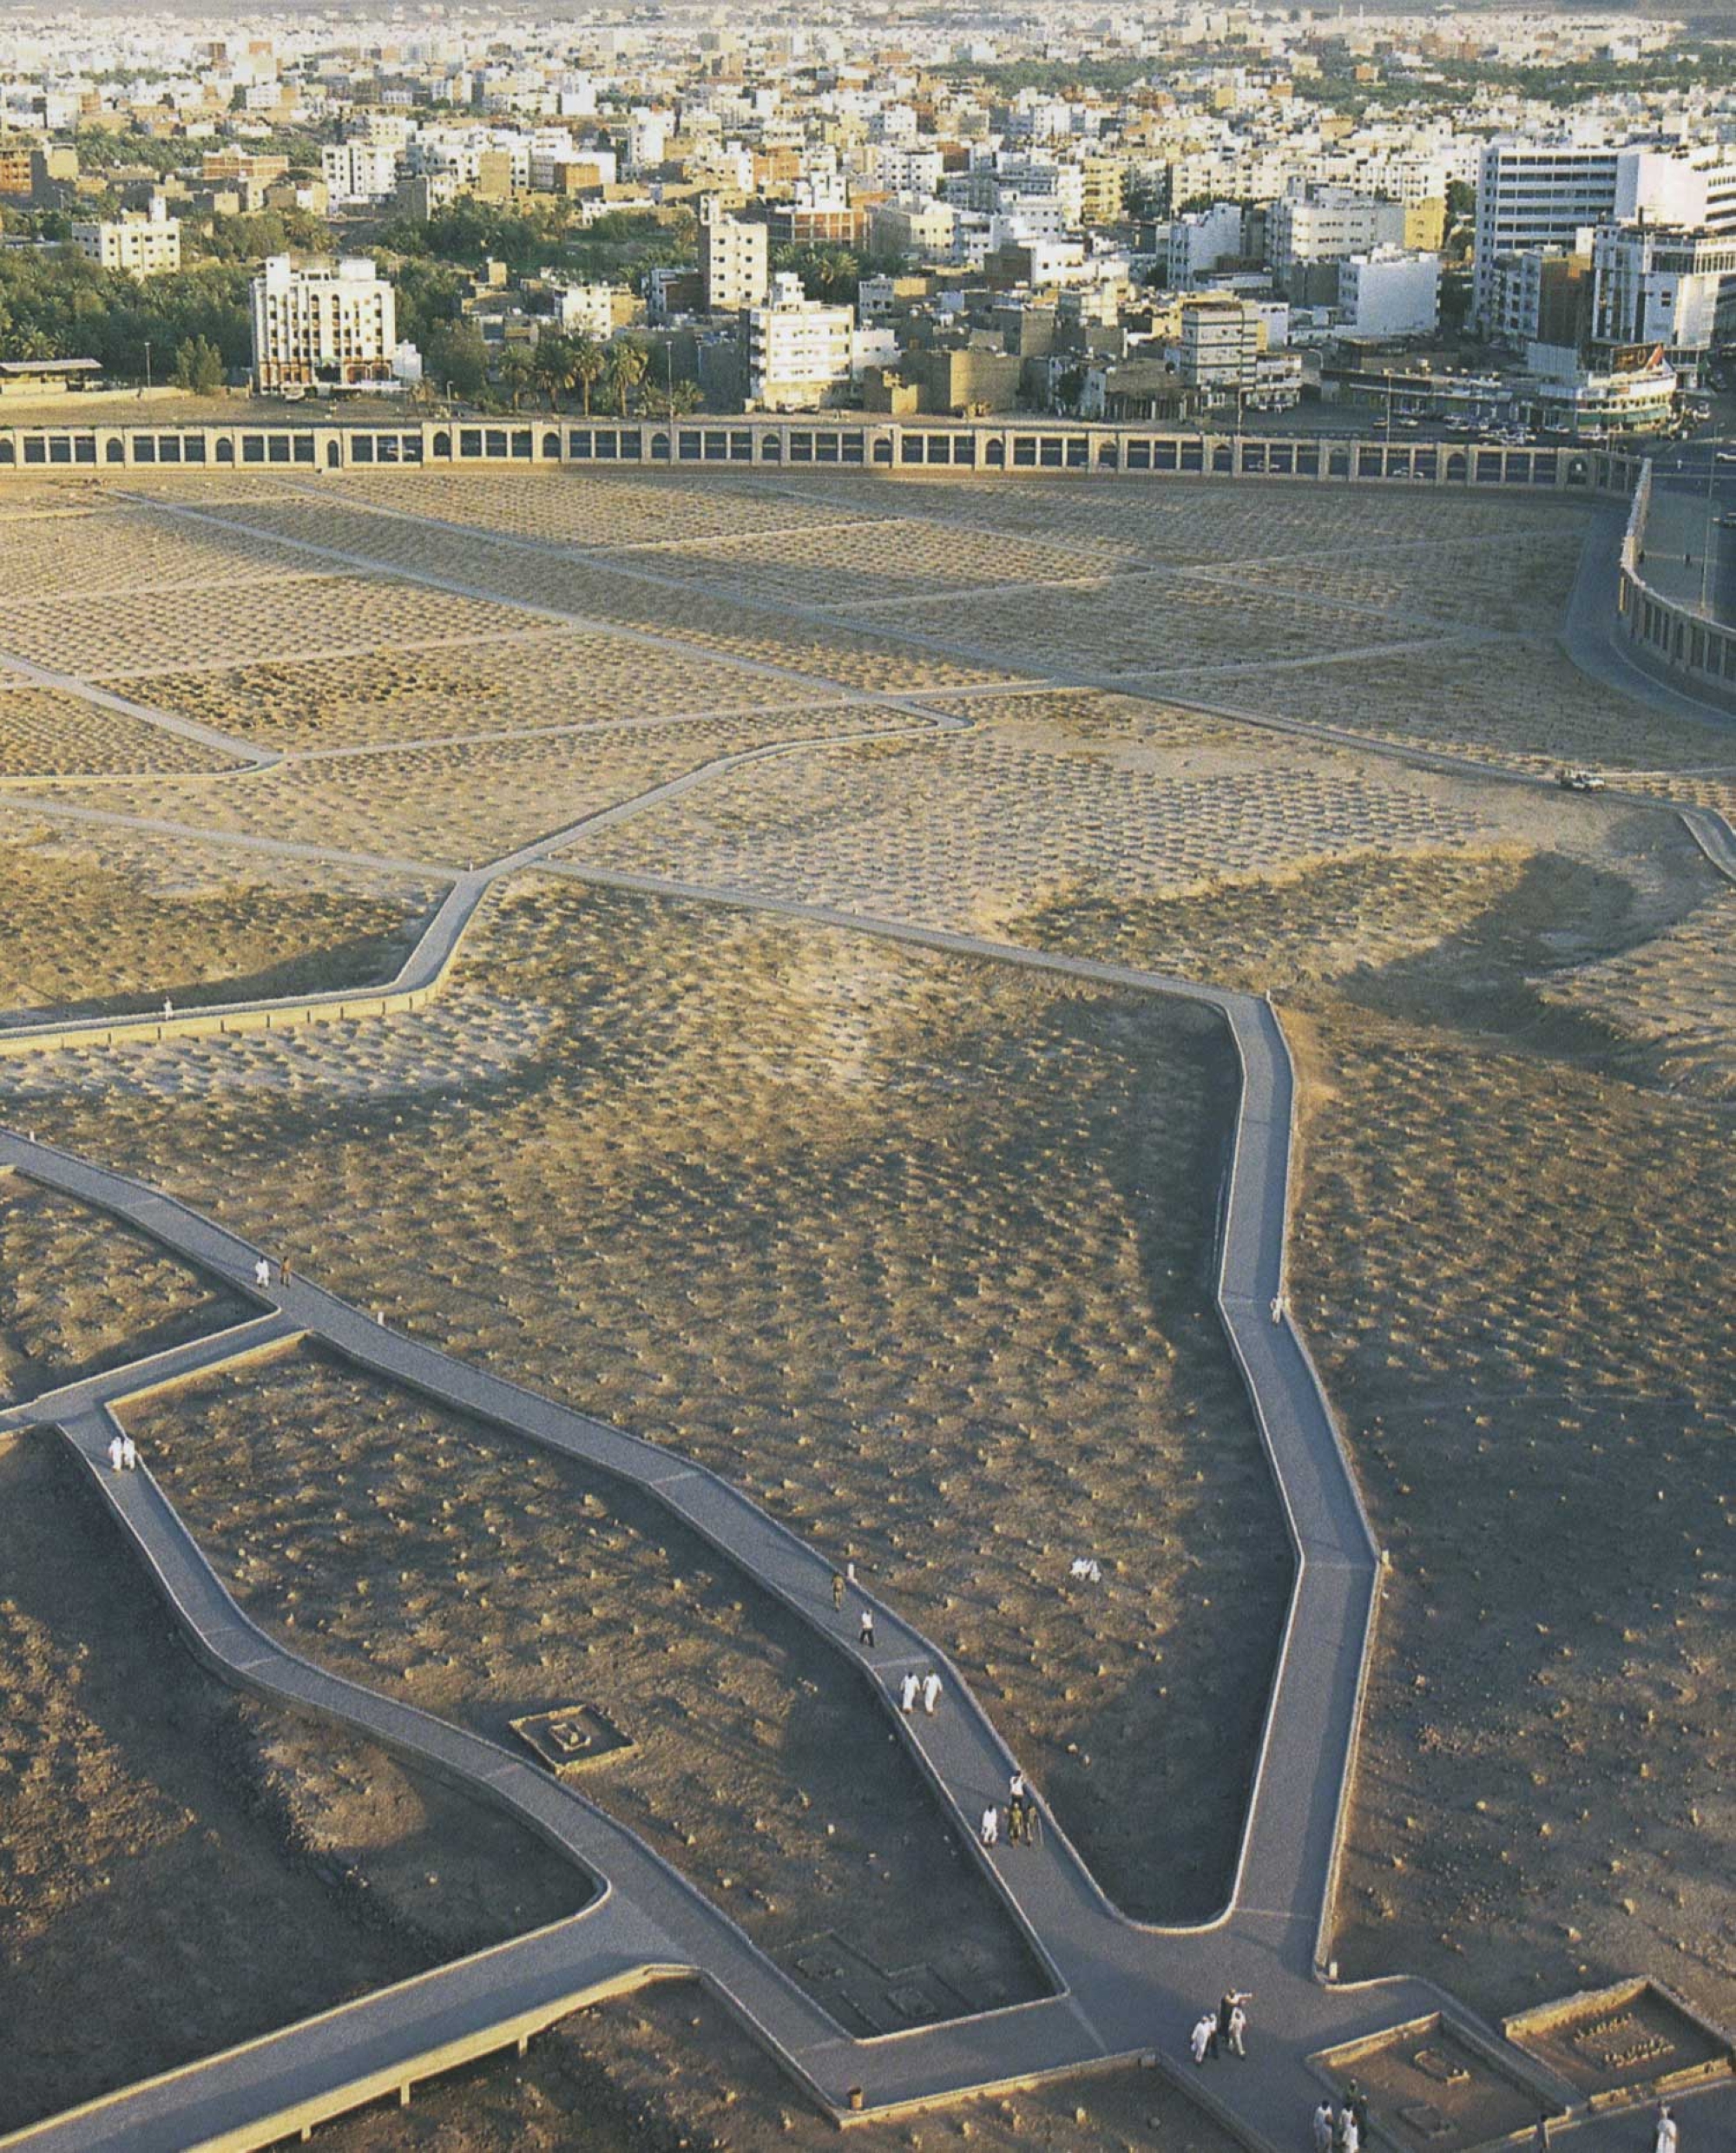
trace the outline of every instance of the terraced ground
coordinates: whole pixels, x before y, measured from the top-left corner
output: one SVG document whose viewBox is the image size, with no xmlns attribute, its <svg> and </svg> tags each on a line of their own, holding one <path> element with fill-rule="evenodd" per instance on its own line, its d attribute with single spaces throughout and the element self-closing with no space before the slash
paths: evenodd
<svg viewBox="0 0 1736 2153">
<path fill-rule="evenodd" d="M 803 476 L 352 475 L 314 491 L 283 479 L 143 482 L 155 506 L 46 490 L 6 517 L 0 656 L 65 670 L 259 750 L 219 748 L 124 719 L 61 688 L 0 688 L 13 1024 L 61 1010 L 155 1005 L 385 976 L 444 876 L 697 771 L 680 793 L 582 833 L 549 870 L 497 884 L 438 1000 L 388 1022 L 0 1060 L 0 1113 L 208 1206 L 309 1273 L 461 1353 L 686 1450 L 746 1485 L 954 1650 L 1107 1886 L 1132 1910 L 1201 1914 L 1221 1893 L 1289 1573 L 1281 1523 L 1207 1290 L 1233 1061 L 1211 1021 L 1175 1005 L 890 947 L 836 930 L 588 886 L 593 872 L 976 930 L 1277 995 L 1302 1064 L 1305 1168 L 1293 1222 L 1295 1294 L 1394 1566 L 1351 1827 L 1336 1949 L 1347 1972 L 1429 1972 L 1489 2011 L 1648 1970 L 1727 2018 L 1728 1113 L 1735 1082 L 1727 890 L 1663 807 L 1428 773 L 1386 751 L 1443 749 L 1516 774 L 1596 764 L 1624 787 L 1729 810 L 1736 745 L 1588 681 L 1552 639 L 1587 530 L 1580 508 L 1548 501 L 1327 490 Z M 575 1680 L 581 1638 L 646 1728 L 648 1774 L 610 1798 L 797 1946 L 810 1900 L 789 1883 L 806 1813 L 791 1807 L 832 1706 L 767 1627 L 648 1522 L 475 1447 L 397 1403 L 314 1387 L 191 1402 L 152 1424 L 190 1511 L 256 1606 L 319 1609 L 319 1650 L 489 1726 L 546 1679 Z M 580 2110 L 755 2145 L 787 2104 L 685 1991 L 598 2014 L 510 2071 L 449 2088 L 428 2115 L 345 2126 L 356 2144 L 580 2143 Z M 99 1263 L 73 1221 L 18 1227 L 33 1301 L 7 1316 L 18 1381 L 83 1365 L 169 1320 L 182 1282 Z M 1085 2147 L 1211 2142 L 1147 2081 L 1041 2099 L 970 2118 L 976 2135 Z M 840 1900 L 869 1853 L 904 1886 L 932 1824 L 895 1792 L 898 1852 L 848 1835 L 801 1891 Z M 321 1471 L 350 1475 L 338 1531 L 319 1527 L 319 1477 L 273 1485 L 264 1422 L 279 1445 L 326 1433 Z M 470 1461 L 463 1517 L 393 1452 L 457 1445 Z M 586 1502 L 584 1544 L 553 1577 L 524 1521 Z M 557 1643 L 507 1610 L 577 1589 Z M 702 1694 L 695 1635 L 727 1641 L 733 1672 Z M 57 555 L 76 563 L 74 611 L 43 602 Z M 625 1615 L 628 1573 L 664 1586 Z M 674 1761 L 675 1702 L 700 1735 Z"/>
</svg>

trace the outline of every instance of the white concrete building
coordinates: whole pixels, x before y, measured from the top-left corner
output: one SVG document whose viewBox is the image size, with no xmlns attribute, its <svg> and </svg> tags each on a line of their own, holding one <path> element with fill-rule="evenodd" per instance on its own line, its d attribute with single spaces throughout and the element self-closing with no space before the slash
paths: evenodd
<svg viewBox="0 0 1736 2153">
<path fill-rule="evenodd" d="M 554 293 L 555 300 L 554 319 L 560 331 L 569 335 L 587 335 L 599 342 L 606 342 L 614 335 L 615 289 L 607 283 L 556 285 Z"/>
<path fill-rule="evenodd" d="M 321 151 L 321 174 L 332 201 L 338 203 L 378 202 L 389 198 L 396 187 L 398 172 L 398 152 L 388 144 L 360 138 L 324 147 Z"/>
<path fill-rule="evenodd" d="M 1429 336 L 1437 330 L 1439 316 L 1439 260 L 1434 254 L 1390 247 L 1351 256 L 1338 265 L 1338 305 L 1347 318 L 1346 326 L 1358 335 L 1375 337 Z"/>
<path fill-rule="evenodd" d="M 1680 373 L 1695 377 L 1717 338 L 1719 305 L 1736 292 L 1736 236 L 1718 237 L 1664 227 L 1610 225 L 1595 234 L 1592 248 L 1591 339 L 1607 346 L 1661 346 L 1671 365 Z"/>
<path fill-rule="evenodd" d="M 852 309 L 806 300 L 798 277 L 785 273 L 773 279 L 769 303 L 746 313 L 747 401 L 749 407 L 770 411 L 801 410 L 819 406 L 852 378 L 853 325 Z"/>
<path fill-rule="evenodd" d="M 114 219 L 75 222 L 72 227 L 72 244 L 82 255 L 107 270 L 122 271 L 141 278 L 181 268 L 181 222 L 168 215 L 162 202 L 155 201 L 149 213 L 130 214 Z"/>
<path fill-rule="evenodd" d="M 1193 212 L 1174 218 L 1169 225 L 1166 254 L 1167 283 L 1172 289 L 1187 290 L 1226 262 L 1240 259 L 1244 244 L 1245 225 L 1243 212 L 1238 202 L 1219 202 L 1207 210 Z"/>
<path fill-rule="evenodd" d="M 768 226 L 762 222 L 739 221 L 714 211 L 700 221 L 700 259 L 705 312 L 714 315 L 765 305 L 770 284 Z"/>
<path fill-rule="evenodd" d="M 253 379 L 256 388 L 266 392 L 292 386 L 354 386 L 391 379 L 396 342 L 395 295 L 391 283 L 377 275 L 372 260 L 353 256 L 297 269 L 287 254 L 267 258 L 261 274 L 251 280 Z"/>
<path fill-rule="evenodd" d="M 1279 284 L 1286 286 L 1298 269 L 1312 262 L 1344 262 L 1353 257 L 1404 247 L 1405 236 L 1405 210 L 1403 202 L 1384 201 L 1344 188 L 1312 187 L 1292 189 L 1271 205 L 1267 214 L 1266 259 Z"/>
<path fill-rule="evenodd" d="M 1736 152 L 1726 145 L 1682 149 L 1524 142 L 1509 138 L 1488 143 L 1480 159 L 1476 218 L 1472 314 L 1478 325 L 1489 326 L 1497 264 L 1502 257 L 1535 248 L 1573 247 L 1580 232 L 1611 222 L 1627 224 L 1647 219 L 1717 236 L 1736 234 Z"/>
</svg>

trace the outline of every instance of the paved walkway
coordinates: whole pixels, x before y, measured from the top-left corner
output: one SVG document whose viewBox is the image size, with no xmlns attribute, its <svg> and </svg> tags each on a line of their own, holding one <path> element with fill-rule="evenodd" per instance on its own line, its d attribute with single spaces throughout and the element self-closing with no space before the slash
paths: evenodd
<svg viewBox="0 0 1736 2153">
<path fill-rule="evenodd" d="M 819 907 L 546 860 L 562 830 L 457 883 L 411 963 L 443 968 L 489 879 L 529 864 L 621 888 L 753 909 L 1134 992 L 1182 997 L 1214 1008 L 1233 1031 L 1243 1076 L 1222 1225 L 1217 1300 L 1280 1486 L 1296 1555 L 1296 1583 L 1229 1906 L 1204 1927 L 1169 1931 L 1129 1922 L 1115 1911 L 1052 1819 L 1039 1847 L 976 1853 L 1054 1981 L 1052 1997 L 1012 2009 L 864 2042 L 845 2034 L 721 1913 L 624 1828 L 523 1759 L 312 1667 L 266 1636 L 236 1607 L 148 1472 L 115 1477 L 102 1463 L 114 1401 L 142 1386 L 302 1334 L 320 1339 L 367 1368 L 643 1485 L 821 1633 L 855 1666 L 854 1608 L 832 1610 L 830 1564 L 725 1482 L 684 1459 L 387 1329 L 302 1277 L 263 1296 L 252 1290 L 253 1247 L 164 1195 L 14 1135 L 0 1136 L 0 1163 L 122 1216 L 264 1306 L 236 1330 L 0 1412 L 0 1430 L 47 1421 L 62 1425 L 201 1653 L 231 1680 L 330 1715 L 517 1814 L 600 1881 L 599 1900 L 573 1919 L 5 2140 L 8 2147 L 166 2149 L 224 2134 L 226 2144 L 264 2144 L 290 2112 L 306 2121 L 550 2022 L 582 1999 L 660 1972 L 698 1973 L 820 2104 L 838 2116 L 880 2112 L 1114 2058 L 1151 2055 L 1254 2146 L 1298 2145 L 1318 2086 L 1307 2061 L 1313 2051 L 1442 2010 L 1483 2039 L 1497 2038 L 1428 1985 L 1402 1979 L 1343 1988 L 1318 1978 L 1380 1563 L 1305 1342 L 1280 1308 L 1294 1083 L 1280 1025 L 1262 1001 L 1151 973 Z M 892 1609 L 883 1607 L 871 1681 L 967 1844 L 983 1802 L 1003 1794 L 1012 1758 L 955 1668 Z M 1198 2008 L 1231 1982 L 1257 1995 L 1252 2060 L 1195 2075 L 1185 2062 L 1185 2031 Z M 946 1701 L 934 1720 L 906 1721 L 891 1704 L 898 1675 L 914 1662 L 942 1669 Z M 1623 2149 L 1645 2135 L 1633 2115 L 1576 2120 L 1575 2144 Z M 1548 2108 L 1568 2109 L 1568 2093 L 1509 2050 L 1507 2061 Z M 1688 2137 L 1736 2099 L 1722 2087 L 1689 2104 Z M 604 814 L 616 816 L 703 780 L 696 771 Z"/>
</svg>

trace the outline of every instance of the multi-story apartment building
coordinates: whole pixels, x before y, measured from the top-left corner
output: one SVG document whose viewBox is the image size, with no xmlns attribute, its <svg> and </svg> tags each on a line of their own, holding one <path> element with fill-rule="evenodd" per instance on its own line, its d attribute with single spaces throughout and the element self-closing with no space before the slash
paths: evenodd
<svg viewBox="0 0 1736 2153">
<path fill-rule="evenodd" d="M 253 380 L 260 391 L 311 386 L 345 387 L 390 379 L 396 339 L 395 295 L 391 282 L 376 275 L 372 260 L 356 256 L 297 269 L 288 255 L 269 257 L 251 286 Z"/>
<path fill-rule="evenodd" d="M 392 147 L 363 139 L 352 139 L 321 148 L 321 173 L 331 200 L 339 203 L 382 201 L 392 194 L 398 178 L 398 155 Z"/>
<path fill-rule="evenodd" d="M 750 309 L 746 313 L 747 400 L 750 407 L 772 411 L 808 409 L 821 405 L 851 379 L 853 321 L 851 309 L 809 300 L 803 296 L 799 279 L 786 273 L 773 279 L 769 304 Z"/>
<path fill-rule="evenodd" d="M 1725 146 L 1683 149 L 1504 140 L 1486 144 L 1480 160 L 1476 214 L 1472 313 L 1479 326 L 1493 331 L 1493 300 L 1498 265 L 1503 257 L 1534 248 L 1576 247 L 1580 234 L 1608 223 L 1629 223 L 1647 216 L 1681 228 L 1720 235 L 1736 233 L 1736 155 Z"/>
<path fill-rule="evenodd" d="M 1166 249 L 1167 280 L 1171 289 L 1186 290 L 1226 262 L 1240 260 L 1245 241 L 1245 215 L 1240 203 L 1221 201 L 1207 209 L 1189 212 L 1172 219 L 1168 227 Z"/>
<path fill-rule="evenodd" d="M 1601 227 L 1593 238 L 1590 339 L 1604 346 L 1660 346 L 1680 375 L 1695 379 L 1717 339 L 1720 303 L 1727 311 L 1736 293 L 1736 235 L 1721 236 L 1640 223 Z"/>
<path fill-rule="evenodd" d="M 735 220 L 713 208 L 700 221 L 700 257 L 704 310 L 708 313 L 731 313 L 764 305 L 769 288 L 769 233 L 766 223 Z"/>
<path fill-rule="evenodd" d="M 1438 326 L 1439 260 L 1435 254 L 1384 248 L 1349 257 L 1338 266 L 1338 305 L 1347 318 L 1346 327 L 1358 335 L 1380 338 L 1433 335 Z"/>
<path fill-rule="evenodd" d="M 158 200 L 148 213 L 125 214 L 117 218 L 75 222 L 72 227 L 72 244 L 81 254 L 106 269 L 122 271 L 141 278 L 181 268 L 181 221 L 168 215 L 165 206 Z"/>
<path fill-rule="evenodd" d="M 1503 254 L 1494 265 L 1482 323 L 1486 334 L 1514 351 L 1522 351 L 1534 341 L 1561 347 L 1578 343 L 1583 332 L 1590 264 L 1588 255 L 1565 248 L 1537 247 Z"/>
<path fill-rule="evenodd" d="M 1184 300 L 1180 311 L 1176 366 L 1182 385 L 1217 395 L 1252 392 L 1256 388 L 1261 339 L 1259 311 L 1254 305 L 1227 296 L 1204 293 Z"/>
<path fill-rule="evenodd" d="M 1403 247 L 1406 242 L 1407 212 L 1404 204 L 1361 194 L 1345 188 L 1303 185 L 1292 189 L 1270 205 L 1266 219 L 1266 258 L 1276 281 L 1286 289 L 1303 266 L 1317 262 L 1341 262 L 1384 248 Z"/>
</svg>

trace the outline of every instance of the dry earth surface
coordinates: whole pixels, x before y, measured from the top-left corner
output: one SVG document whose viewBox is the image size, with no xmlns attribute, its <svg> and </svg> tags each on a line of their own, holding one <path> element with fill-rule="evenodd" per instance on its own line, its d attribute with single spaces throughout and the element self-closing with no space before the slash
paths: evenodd
<svg viewBox="0 0 1736 2153">
<path fill-rule="evenodd" d="M 1213 1221 L 1233 1083 L 1228 1038 L 1207 1013 L 722 911 L 628 898 L 531 876 L 490 903 L 464 946 L 452 986 L 423 1020 L 168 1044 L 130 1053 L 122 1083 L 99 1055 L 61 1054 L 9 1073 L 43 1129 L 182 1191 L 392 1320 L 713 1464 L 891 1597 L 953 1652 L 1113 1892 L 1134 1911 L 1172 1918 L 1210 1913 L 1223 1895 L 1290 1572 L 1275 1494 L 1208 1296 Z M 1144 1818 L 1154 1787 L 1175 1827 L 1154 1863 Z M 1097 1556 L 1105 1583 L 1081 1589 L 1066 1574 L 1075 1554 Z"/>
<path fill-rule="evenodd" d="M 160 1010 L 166 998 L 179 1007 L 315 991 L 383 980 L 397 973 L 441 892 L 434 883 L 339 871 L 201 844 L 44 822 L 0 813 L 0 1026 Z"/>
<path fill-rule="evenodd" d="M 146 508 L 85 488 L 8 483 L 0 654 L 68 668 L 293 760 L 277 771 L 205 774 L 207 750 L 53 690 L 0 691 L 0 771 L 43 802 L 9 810 L 16 1011 L 382 971 L 433 890 L 413 880 L 44 818 L 59 802 L 464 863 L 739 747 L 824 732 L 829 744 L 732 772 L 579 843 L 571 857 L 987 932 L 1278 994 L 1305 1080 L 1295 1291 L 1394 1566 L 1348 1848 L 1338 1952 L 1350 1972 L 1430 1972 L 1490 2012 L 1641 1970 L 1728 2018 L 1736 2008 L 1729 1652 L 1731 899 L 1668 813 L 1411 770 L 1378 748 L 1447 749 L 1528 773 L 1595 763 L 1632 790 L 1736 807 L 1736 741 L 1586 681 L 1549 636 L 1588 528 L 1579 504 L 1281 486 L 861 478 L 809 473 L 347 475 L 333 491 L 268 475 L 139 481 Z M 1207 1295 L 1211 1224 L 1233 1078 L 1222 1035 L 1189 1011 L 713 910 L 605 895 L 550 874 L 517 878 L 484 906 L 442 1001 L 392 1022 L 0 1063 L 7 1117 L 180 1189 L 393 1320 L 712 1462 L 871 1579 L 953 1650 L 1112 1890 L 1135 1911 L 1203 1913 L 1221 1886 L 1288 1573 L 1276 1507 Z M 316 1597 L 319 1645 L 490 1724 L 578 1644 L 482 1627 L 483 1587 L 443 1566 L 457 1538 L 510 1555 L 514 1595 L 550 1583 L 523 1518 L 556 1497 L 549 1462 L 478 1461 L 463 1503 L 380 1450 L 402 1404 L 342 1414 L 330 1458 L 427 1567 L 413 1606 L 385 1592 L 293 1487 L 200 1481 L 255 1591 Z M 768 2142 L 785 2136 L 788 2096 L 709 2004 L 676 1990 L 591 2014 L 510 2066 L 344 2129 L 363 2147 Z M 1210 2129 L 1144 2077 L 873 2132 L 881 2143 L 1214 2144 Z M 122 1349 L 186 1285 L 136 1301 L 81 1235 L 26 1220 L 18 1245 L 39 1299 L 11 1324 L 21 1368 Z M 775 1764 L 794 1695 L 742 1648 L 739 1708 L 693 1699 L 767 1776 L 751 1814 L 702 1819 L 683 1854 L 776 1891 L 800 1837 Z M 650 1729 L 657 1657 L 691 1684 L 694 1596 L 669 1588 L 600 1655 Z M 609 1514 L 570 1565 L 694 1574 L 651 1522 Z M 852 745 L 837 734 L 912 716 L 839 702 L 865 691 L 971 719 L 956 736 Z M 615 1797 L 654 1819 L 690 1767 L 662 1723 Z M 238 1456 L 259 1432 L 219 1401 L 201 1407 Z M 1280 737 L 1246 717 L 1331 726 L 1350 746 Z M 45 1318 L 84 1291 L 93 1305 L 66 1339 Z M 1104 1561 L 1100 1590 L 1067 1582 L 1074 1552 Z M 82 604 L 45 603 L 66 560 Z"/>
<path fill-rule="evenodd" d="M 0 1173 L 0 1403 L 23 1402 L 43 1392 L 238 1322 L 250 1311 L 240 1297 L 177 1261 L 135 1229 L 22 1177 Z"/>
<path fill-rule="evenodd" d="M 1 2132 L 574 1911 L 588 1896 L 588 1881 L 505 1821 L 327 1728 L 240 1702 L 198 1669 L 69 1449 L 46 1432 L 0 1440 L 0 2011 L 7 2028 L 7 2068 L 0 2075 Z"/>
<path fill-rule="evenodd" d="M 853 2031 L 870 2034 L 1044 1994 L 1047 1985 L 969 1852 L 944 1826 L 924 1781 L 854 1666 L 641 1491 L 439 1408 L 324 1355 L 303 1351 L 122 1409 L 153 1468 L 241 1603 L 287 1645 L 338 1672 L 516 1749 L 513 1721 L 575 1702 L 601 1711 L 628 1745 L 582 1773 L 581 1789 L 690 1877 Z M 835 1937 L 859 1967 L 845 1987 L 814 1974 Z M 921 2006 L 900 2012 L 891 1998 L 920 1989 Z"/>
</svg>

